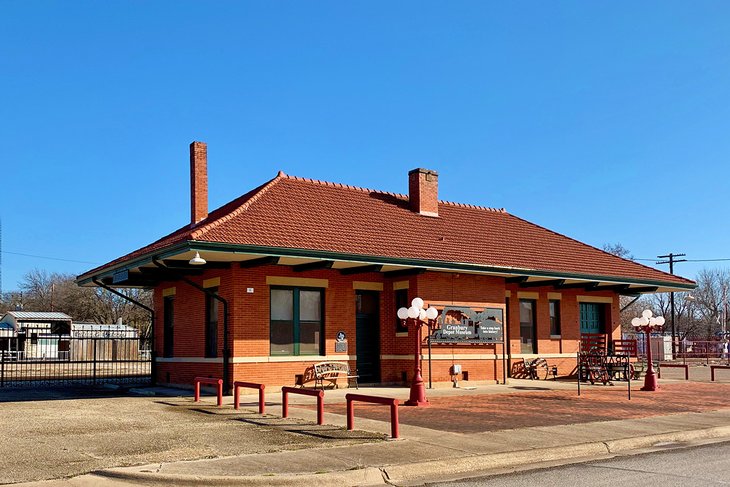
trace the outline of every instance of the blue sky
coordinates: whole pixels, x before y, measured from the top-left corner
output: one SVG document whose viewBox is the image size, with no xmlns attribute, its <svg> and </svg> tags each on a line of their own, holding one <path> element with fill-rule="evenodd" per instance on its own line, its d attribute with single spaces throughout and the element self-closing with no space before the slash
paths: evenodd
<svg viewBox="0 0 730 487">
<path fill-rule="evenodd" d="M 189 221 L 188 144 L 195 139 L 209 143 L 210 208 L 217 207 L 274 176 L 279 169 L 291 174 L 402 193 L 407 191 L 407 171 L 418 166 L 439 171 L 441 199 L 496 207 L 593 245 L 620 242 L 641 258 L 682 251 L 691 259 L 730 258 L 727 185 L 730 168 L 730 2 L 389 2 L 59 2 L 5 1 L 0 4 L 0 159 L 3 290 L 15 289 L 23 274 L 33 268 L 77 274 L 145 245 Z M 677 272 L 691 278 L 704 266 L 728 266 L 722 263 L 679 263 Z M 86 262 L 70 262 L 18 255 L 27 254 Z"/>
</svg>

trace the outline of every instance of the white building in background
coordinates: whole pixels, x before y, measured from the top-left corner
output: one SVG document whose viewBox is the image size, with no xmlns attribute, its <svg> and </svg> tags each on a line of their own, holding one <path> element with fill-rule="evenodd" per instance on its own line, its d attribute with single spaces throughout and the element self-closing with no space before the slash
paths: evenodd
<svg viewBox="0 0 730 487">
<path fill-rule="evenodd" d="M 104 353 L 100 351 L 94 352 L 94 341 L 102 342 L 106 341 L 110 343 L 124 339 L 139 339 L 139 332 L 136 328 L 122 324 L 121 320 L 115 324 L 74 323 L 69 315 L 58 312 L 39 312 L 11 311 L 0 317 L 0 351 L 4 351 L 11 360 L 68 360 L 76 356 L 84 356 L 94 353 Z M 112 354 L 116 356 L 118 349 L 125 349 L 124 355 L 130 355 L 126 350 L 134 348 L 136 358 L 137 346 L 122 346 L 112 344 Z"/>
<path fill-rule="evenodd" d="M 15 352 L 21 352 L 24 359 L 51 358 L 58 358 L 59 352 L 68 351 L 62 348 L 68 344 L 63 338 L 68 338 L 70 334 L 72 321 L 71 317 L 62 312 L 43 312 L 9 311 L 0 320 L 0 350 L 7 350 Z"/>
</svg>

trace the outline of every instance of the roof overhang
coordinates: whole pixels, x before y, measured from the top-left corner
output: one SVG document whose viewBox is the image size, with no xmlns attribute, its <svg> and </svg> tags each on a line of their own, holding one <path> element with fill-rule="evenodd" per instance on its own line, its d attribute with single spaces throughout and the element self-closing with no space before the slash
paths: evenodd
<svg viewBox="0 0 730 487">
<path fill-rule="evenodd" d="M 189 275 L 200 274 L 210 268 L 249 267 L 271 264 L 290 266 L 295 270 L 301 271 L 324 268 L 339 270 L 342 274 L 351 275 L 368 272 L 379 272 L 391 277 L 411 275 L 427 271 L 488 275 L 504 278 L 523 287 L 551 286 L 560 289 L 581 288 L 591 291 L 611 290 L 623 295 L 636 295 L 650 293 L 692 290 L 696 287 L 693 283 L 680 283 L 637 278 L 582 274 L 556 271 L 480 265 L 476 264 L 352 254 L 304 249 L 272 247 L 218 243 L 201 241 L 187 241 L 176 245 L 145 254 L 133 259 L 85 273 L 77 278 L 77 283 L 82 286 L 96 286 L 97 282 L 114 287 L 150 288 L 169 277 L 154 261 L 164 262 L 164 265 Z M 196 252 L 201 252 L 208 263 L 202 266 L 189 266 L 188 262 Z"/>
</svg>

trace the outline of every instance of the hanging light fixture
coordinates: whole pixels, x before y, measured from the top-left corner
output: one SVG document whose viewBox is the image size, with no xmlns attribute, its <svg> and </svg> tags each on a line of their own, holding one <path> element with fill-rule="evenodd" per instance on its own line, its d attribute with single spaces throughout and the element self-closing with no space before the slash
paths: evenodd
<svg viewBox="0 0 730 487">
<path fill-rule="evenodd" d="M 207 261 L 200 256 L 199 251 L 198 253 L 197 250 L 195 255 L 189 262 L 190 265 L 203 265 L 207 263 Z"/>
</svg>

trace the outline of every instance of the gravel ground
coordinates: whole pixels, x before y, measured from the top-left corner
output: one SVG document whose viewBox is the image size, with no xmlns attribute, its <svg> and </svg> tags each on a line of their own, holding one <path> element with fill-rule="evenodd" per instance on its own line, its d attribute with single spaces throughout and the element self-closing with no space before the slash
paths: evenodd
<svg viewBox="0 0 730 487">
<path fill-rule="evenodd" d="M 235 411 L 229 405 L 218 410 L 210 400 L 197 404 L 189 397 L 138 397 L 105 390 L 61 389 L 44 391 L 0 390 L 0 407 L 2 414 L 0 425 L 0 484 L 69 477 L 107 467 L 219 457 L 378 441 L 383 436 L 353 432 L 327 425 L 321 426 L 292 419 L 284 419 L 268 415 L 263 417 L 250 410 Z"/>
</svg>

